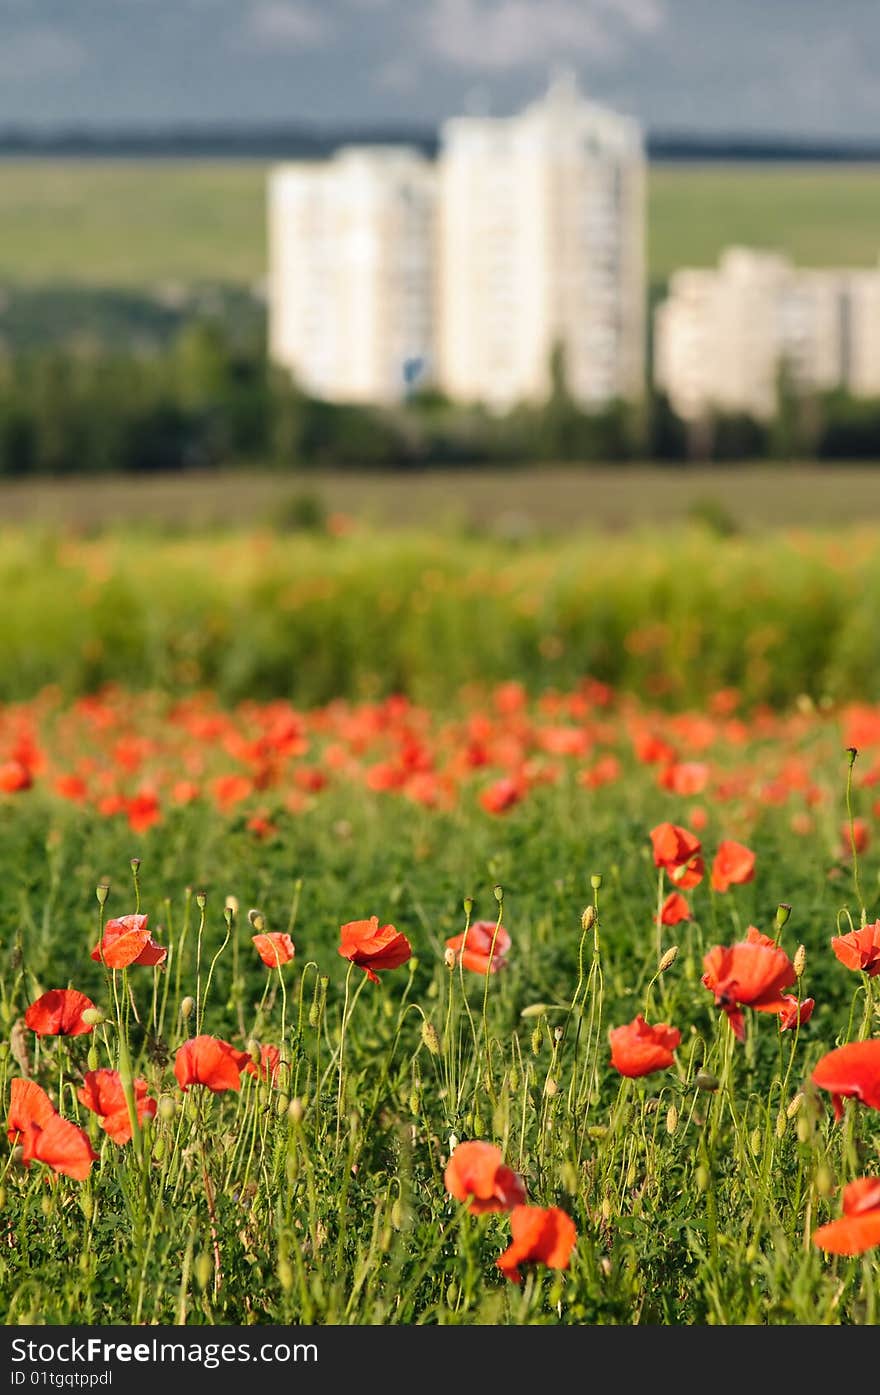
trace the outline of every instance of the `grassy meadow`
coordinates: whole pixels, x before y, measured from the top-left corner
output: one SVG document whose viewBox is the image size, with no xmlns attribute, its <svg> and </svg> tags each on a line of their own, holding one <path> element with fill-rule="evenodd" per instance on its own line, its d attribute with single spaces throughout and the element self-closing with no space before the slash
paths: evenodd
<svg viewBox="0 0 880 1395">
<path fill-rule="evenodd" d="M 262 162 L 46 160 L 0 161 L 0 284 L 78 283 L 85 286 L 131 288 L 223 282 L 253 286 L 265 276 L 265 180 L 268 166 Z M 677 265 L 712 265 L 723 247 L 736 241 L 785 251 L 801 264 L 874 264 L 877 258 L 880 191 L 874 168 L 867 166 L 773 164 L 657 164 L 650 166 L 648 197 L 648 272 L 651 283 L 662 284 Z"/>
<path fill-rule="evenodd" d="M 722 538 L 700 529 L 510 544 L 351 527 L 338 536 L 257 534 L 165 539 L 137 530 L 90 539 L 8 531 L 3 535 L 2 700 L 0 712 L 0 1086 L 10 1143 L 0 1171 L 0 1319 L 17 1323 L 874 1325 L 878 1317 L 875 1181 L 880 1171 L 880 1046 L 873 965 L 880 960 L 880 837 L 876 531 Z M 843 1044 L 858 1057 L 852 1079 L 825 1059 Z"/>
</svg>

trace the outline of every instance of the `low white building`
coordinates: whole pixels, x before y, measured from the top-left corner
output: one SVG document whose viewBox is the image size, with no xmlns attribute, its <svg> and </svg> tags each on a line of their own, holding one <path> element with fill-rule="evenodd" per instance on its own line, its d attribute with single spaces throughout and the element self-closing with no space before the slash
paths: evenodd
<svg viewBox="0 0 880 1395">
<path fill-rule="evenodd" d="M 797 268 L 784 255 L 733 246 L 722 254 L 717 268 L 683 268 L 671 276 L 668 296 L 656 309 L 654 323 L 654 379 L 680 417 L 694 421 L 716 412 L 748 414 L 758 420 L 769 420 L 776 414 L 780 384 L 784 378 L 794 391 L 825 391 L 841 387 L 856 396 L 880 396 L 880 269 Z"/>
</svg>

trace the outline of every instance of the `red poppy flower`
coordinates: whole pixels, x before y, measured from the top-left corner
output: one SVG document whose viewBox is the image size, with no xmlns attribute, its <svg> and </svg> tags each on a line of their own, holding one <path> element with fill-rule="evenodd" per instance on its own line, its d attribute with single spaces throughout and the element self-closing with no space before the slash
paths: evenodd
<svg viewBox="0 0 880 1395">
<path fill-rule="evenodd" d="M 511 937 L 502 925 L 496 927 L 496 921 L 476 921 L 464 932 L 447 940 L 445 946 L 456 954 L 456 963 L 460 962 L 464 968 L 484 975 L 488 972 L 495 973 L 504 966 L 511 944 Z"/>
<path fill-rule="evenodd" d="M 341 928 L 341 940 L 338 953 L 364 969 L 369 979 L 375 983 L 379 982 L 376 971 L 393 969 L 405 963 L 411 957 L 412 949 L 409 940 L 392 925 L 379 926 L 378 916 L 373 916 L 368 920 L 362 920 L 346 923 Z"/>
<path fill-rule="evenodd" d="M 711 870 L 711 886 L 714 891 L 724 893 L 734 884 L 743 884 L 753 880 L 755 872 L 755 853 L 741 844 L 732 840 L 723 840 L 719 845 Z"/>
<path fill-rule="evenodd" d="M 265 932 L 253 936 L 252 940 L 263 963 L 271 968 L 293 961 L 295 954 L 295 947 L 289 934 L 277 932 Z"/>
<path fill-rule="evenodd" d="M 813 1243 L 828 1253 L 846 1255 L 857 1255 L 880 1244 L 880 1178 L 874 1177 L 857 1178 L 843 1188 L 843 1216 L 817 1229 L 812 1235 Z"/>
<path fill-rule="evenodd" d="M 8 1121 L 8 1138 L 22 1147 L 22 1161 L 26 1167 L 34 1161 L 43 1162 L 58 1173 L 69 1176 L 75 1180 L 84 1180 L 89 1174 L 92 1162 L 97 1158 L 84 1131 L 58 1115 L 44 1091 L 33 1082 L 18 1079 L 11 1081 L 11 1097 Z"/>
<path fill-rule="evenodd" d="M 258 1066 L 251 1058 L 245 1068 L 245 1073 L 256 1076 L 262 1082 L 274 1085 L 278 1084 L 282 1068 L 279 1047 L 269 1044 L 265 1044 L 260 1047 L 260 1061 Z"/>
<path fill-rule="evenodd" d="M 852 1097 L 872 1108 L 880 1110 L 880 1038 L 849 1043 L 831 1051 L 821 1058 L 814 1069 L 811 1078 L 814 1084 L 831 1092 L 835 1118 L 839 1121 L 843 1113 L 843 1097 Z"/>
<path fill-rule="evenodd" d="M 659 919 L 659 924 L 667 926 L 674 926 L 691 918 L 691 911 L 687 901 L 679 892 L 672 892 L 666 898 L 661 908 Z"/>
<path fill-rule="evenodd" d="M 28 1007 L 24 1017 L 25 1025 L 39 1035 L 67 1035 L 74 1036 L 93 1032 L 93 1026 L 82 1021 L 82 1015 L 85 1010 L 94 1009 L 95 1005 L 84 993 L 70 989 L 54 989 L 43 994 Z"/>
<path fill-rule="evenodd" d="M 174 1073 L 182 1090 L 186 1091 L 190 1086 L 198 1084 L 203 1085 L 214 1093 L 240 1089 L 240 1075 L 250 1062 L 249 1054 L 235 1048 L 224 1040 L 208 1035 L 200 1035 L 184 1043 L 178 1050 L 175 1057 Z"/>
<path fill-rule="evenodd" d="M 832 938 L 831 947 L 836 957 L 849 969 L 865 971 L 871 977 L 880 974 L 880 920 L 844 935 Z"/>
<path fill-rule="evenodd" d="M 56 1112 L 48 1096 L 35 1082 L 15 1077 L 10 1084 L 10 1107 L 7 1125 L 8 1139 L 15 1143 L 17 1135 L 27 1133 L 31 1126 L 44 1127 Z"/>
<path fill-rule="evenodd" d="M 131 1122 L 120 1075 L 117 1071 L 105 1068 L 86 1072 L 83 1086 L 77 1092 L 78 1099 L 86 1107 L 100 1117 L 101 1127 L 115 1143 L 122 1145 L 129 1142 L 132 1136 Z M 135 1104 L 138 1123 L 142 1125 L 145 1119 L 154 1117 L 157 1109 L 157 1102 L 148 1095 L 148 1083 L 139 1077 L 134 1082 Z"/>
<path fill-rule="evenodd" d="M 854 843 L 856 855 L 866 851 L 870 845 L 871 839 L 870 827 L 864 818 L 857 817 L 852 820 L 852 829 L 848 820 L 844 821 L 839 827 L 841 855 L 845 857 L 851 855 Z"/>
<path fill-rule="evenodd" d="M 148 916 L 144 914 L 131 914 L 106 922 L 102 941 L 91 953 L 91 959 L 100 962 L 103 954 L 103 962 L 111 969 L 121 969 L 131 965 L 154 966 L 163 963 L 168 951 L 153 940 L 147 927 Z"/>
<path fill-rule="evenodd" d="M 736 1036 L 743 1041 L 745 1033 L 741 1006 L 747 1006 L 757 1011 L 780 1012 L 788 1007 L 782 991 L 794 984 L 797 976 L 788 955 L 753 926 L 748 928 L 746 940 L 730 946 L 715 946 L 704 956 L 702 984 L 715 995 L 715 1002 L 725 1013 Z"/>
<path fill-rule="evenodd" d="M 510 1215 L 512 1242 L 496 1262 L 506 1279 L 520 1284 L 519 1265 L 526 1262 L 539 1262 L 551 1268 L 565 1269 L 569 1267 L 571 1254 L 577 1240 L 577 1230 L 568 1214 L 556 1207 L 542 1208 L 534 1206 L 521 1205 L 514 1208 Z"/>
<path fill-rule="evenodd" d="M 497 815 L 505 812 L 519 802 L 524 796 L 526 792 L 526 784 L 522 778 L 502 777 L 480 793 L 479 802 L 486 812 Z"/>
<path fill-rule="evenodd" d="M 797 998 L 792 995 L 784 994 L 783 999 L 785 1007 L 779 1010 L 780 1026 L 781 1031 L 791 1030 L 809 1021 L 815 1006 L 814 998 L 805 998 L 798 1004 Z"/>
<path fill-rule="evenodd" d="M 702 878 L 704 870 L 700 840 L 688 830 L 665 821 L 650 831 L 655 866 L 662 867 L 680 889 L 686 890 L 697 885 Z"/>
<path fill-rule="evenodd" d="M 674 1062 L 674 1051 L 682 1039 L 680 1031 L 663 1023 L 650 1025 L 640 1013 L 631 1023 L 609 1031 L 609 1039 L 611 1046 L 611 1063 L 622 1075 L 635 1078 L 672 1066 Z"/>
<path fill-rule="evenodd" d="M 477 1140 L 458 1143 L 447 1164 L 444 1175 L 444 1183 L 447 1191 L 457 1200 L 470 1202 L 468 1209 L 473 1213 L 507 1211 L 526 1202 L 526 1191 L 522 1178 L 503 1163 L 501 1150 L 492 1144 Z"/>
<path fill-rule="evenodd" d="M 0 764 L 0 793 L 16 793 L 30 788 L 33 783 L 31 772 L 24 764 L 16 759 Z"/>
</svg>

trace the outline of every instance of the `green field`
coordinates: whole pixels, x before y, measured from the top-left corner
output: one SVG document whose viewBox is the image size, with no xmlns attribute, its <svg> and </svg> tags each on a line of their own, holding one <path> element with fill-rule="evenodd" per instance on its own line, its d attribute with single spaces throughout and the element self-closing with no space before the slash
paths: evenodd
<svg viewBox="0 0 880 1395">
<path fill-rule="evenodd" d="M 260 162 L 0 161 L 0 283 L 30 285 L 49 282 L 72 282 L 92 286 L 151 287 L 160 284 L 206 282 L 257 284 L 265 274 L 265 165 Z M 734 242 L 781 249 L 803 264 L 874 264 L 880 244 L 880 182 L 873 166 L 657 165 L 650 169 L 648 219 L 649 273 L 652 283 L 662 282 L 677 265 L 713 263 L 722 247 Z"/>
</svg>

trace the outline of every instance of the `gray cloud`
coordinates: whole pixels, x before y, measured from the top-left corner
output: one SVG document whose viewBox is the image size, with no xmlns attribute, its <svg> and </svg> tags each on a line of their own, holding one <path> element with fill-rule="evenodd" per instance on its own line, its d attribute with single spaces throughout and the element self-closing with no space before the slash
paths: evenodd
<svg viewBox="0 0 880 1395">
<path fill-rule="evenodd" d="M 87 62 L 86 48 L 75 38 L 61 30 L 45 27 L 35 27 L 5 36 L 0 44 L 0 79 L 7 83 L 32 83 L 37 80 L 58 77 L 79 71 Z"/>
<path fill-rule="evenodd" d="M 302 0 L 260 0 L 245 19 L 245 34 L 252 45 L 274 51 L 288 49 L 297 50 L 321 45 L 332 37 L 335 28 L 320 9 Z"/>
<path fill-rule="evenodd" d="M 634 34 L 651 34 L 662 24 L 665 12 L 661 0 L 433 0 L 422 24 L 422 42 L 434 57 L 460 68 L 476 71 L 504 70 L 528 67 L 576 54 L 605 63 L 619 57 Z"/>
</svg>

